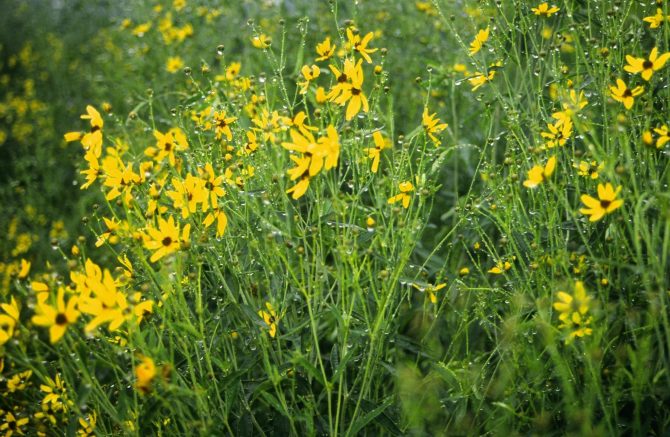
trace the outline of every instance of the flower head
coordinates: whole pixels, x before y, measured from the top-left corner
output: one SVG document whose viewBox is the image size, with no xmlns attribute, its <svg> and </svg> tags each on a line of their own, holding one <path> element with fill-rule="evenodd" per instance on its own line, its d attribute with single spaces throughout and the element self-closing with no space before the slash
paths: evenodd
<svg viewBox="0 0 670 437">
<path fill-rule="evenodd" d="M 535 188 L 548 179 L 553 173 L 555 169 L 556 163 L 556 158 L 557 157 L 553 156 L 548 159 L 546 166 L 535 166 L 530 170 L 528 172 L 528 178 L 523 183 L 524 186 L 528 188 Z"/>
<path fill-rule="evenodd" d="M 590 216 L 589 221 L 593 222 L 601 219 L 604 215 L 608 214 L 621 207 L 624 200 L 616 198 L 622 188 L 621 186 L 617 187 L 616 191 L 609 182 L 604 185 L 602 184 L 598 184 L 598 199 L 597 199 L 585 194 L 581 196 L 581 200 L 586 206 L 586 208 L 581 208 L 579 211 L 584 214 Z"/>
<path fill-rule="evenodd" d="M 488 26 L 486 29 L 479 30 L 474 39 L 471 43 L 469 51 L 470 55 L 473 55 L 479 52 L 482 48 L 485 42 L 489 39 L 490 29 Z"/>
<path fill-rule="evenodd" d="M 617 86 L 610 86 L 611 95 L 613 99 L 624 104 L 624 106 L 627 110 L 631 109 L 634 103 L 634 97 L 638 96 L 643 93 L 645 87 L 638 86 L 632 89 L 628 88 L 624 81 L 620 79 L 617 79 Z"/>
<path fill-rule="evenodd" d="M 628 54 L 626 58 L 628 65 L 624 66 L 624 70 L 630 73 L 635 74 L 641 73 L 642 78 L 646 81 L 650 80 L 654 72 L 659 70 L 664 67 L 664 66 L 670 57 L 670 51 L 658 56 L 658 47 L 654 47 L 651 52 L 648 59 L 634 57 Z"/>
<path fill-rule="evenodd" d="M 566 343 L 570 343 L 577 337 L 583 337 L 592 333 L 592 329 L 589 326 L 592 320 L 588 315 L 591 299 L 586 293 L 583 283 L 580 281 L 576 281 L 574 287 L 574 291 L 572 295 L 562 291 L 557 292 L 558 299 L 553 305 L 554 309 L 559 312 L 559 320 L 562 322 L 559 328 L 569 331 L 568 337 L 566 339 Z"/>
</svg>

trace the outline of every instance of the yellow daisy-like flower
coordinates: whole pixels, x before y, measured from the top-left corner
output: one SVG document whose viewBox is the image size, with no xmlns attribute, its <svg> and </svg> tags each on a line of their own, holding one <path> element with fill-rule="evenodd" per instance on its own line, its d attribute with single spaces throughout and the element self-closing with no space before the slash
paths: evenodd
<svg viewBox="0 0 670 437">
<path fill-rule="evenodd" d="M 528 178 L 523 183 L 524 186 L 531 189 L 535 188 L 548 179 L 553 173 L 555 169 L 556 163 L 556 157 L 553 156 L 548 159 L 547 163 L 544 167 L 540 165 L 534 167 L 528 171 Z"/>
<path fill-rule="evenodd" d="M 488 40 L 490 32 L 490 28 L 488 27 L 485 29 L 479 30 L 473 41 L 471 42 L 469 51 L 470 55 L 474 55 L 480 51 L 487 40 Z"/>
<path fill-rule="evenodd" d="M 143 356 L 140 363 L 134 369 L 136 378 L 137 378 L 135 385 L 136 388 L 143 393 L 148 393 L 151 389 L 151 384 L 156 374 L 156 367 L 154 362 L 152 358 L 145 356 Z"/>
<path fill-rule="evenodd" d="M 66 331 L 68 326 L 76 322 L 80 314 L 79 310 L 76 308 L 78 302 L 77 297 L 71 297 L 66 305 L 64 297 L 65 289 L 61 287 L 58 291 L 57 298 L 57 302 L 55 307 L 50 305 L 45 302 L 39 302 L 36 310 L 36 314 L 33 316 L 32 321 L 35 325 L 49 328 L 50 342 L 53 344 L 59 341 Z"/>
<path fill-rule="evenodd" d="M 258 311 L 258 315 L 262 318 L 264 322 L 268 327 L 268 332 L 273 339 L 276 335 L 277 329 L 277 325 L 279 318 L 274 308 L 270 302 L 265 303 L 267 311 L 262 309 Z"/>
<path fill-rule="evenodd" d="M 576 281 L 573 294 L 571 295 L 563 291 L 557 291 L 558 300 L 553 305 L 554 309 L 559 312 L 559 319 L 562 322 L 559 328 L 571 331 L 566 339 L 566 343 L 570 343 L 577 337 L 583 337 L 592 333 L 592 329 L 589 326 L 591 322 L 591 317 L 588 317 L 591 299 L 586 293 L 583 283 L 580 281 Z"/>
<path fill-rule="evenodd" d="M 659 70 L 664 67 L 664 66 L 670 57 L 670 51 L 658 56 L 658 47 L 654 47 L 651 52 L 648 59 L 634 57 L 627 54 L 626 58 L 628 65 L 624 66 L 624 70 L 630 73 L 635 74 L 641 73 L 642 78 L 646 81 L 650 80 L 654 72 Z"/>
<path fill-rule="evenodd" d="M 264 49 L 268 48 L 271 44 L 271 38 L 265 34 L 259 34 L 261 35 L 254 36 L 251 40 L 252 45 L 256 48 L 259 49 Z"/>
<path fill-rule="evenodd" d="M 412 183 L 408 181 L 404 181 L 399 184 L 400 193 L 396 195 L 389 198 L 388 201 L 389 204 L 393 204 L 399 201 L 402 202 L 403 208 L 408 208 L 411 199 L 410 192 L 414 191 L 414 187 Z"/>
<path fill-rule="evenodd" d="M 184 63 L 181 57 L 177 56 L 173 56 L 175 57 L 169 57 L 166 63 L 166 71 L 172 74 L 176 73 L 184 67 Z"/>
<path fill-rule="evenodd" d="M 372 134 L 375 147 L 365 149 L 367 153 L 369 158 L 372 159 L 371 173 L 377 173 L 380 160 L 381 152 L 385 149 L 391 147 L 390 139 L 384 138 L 381 132 L 377 131 Z"/>
<path fill-rule="evenodd" d="M 665 21 L 670 21 L 670 16 L 666 16 L 661 8 L 657 8 L 655 15 L 651 16 L 644 17 L 642 21 L 649 23 L 651 29 L 655 29 L 660 27 Z"/>
<path fill-rule="evenodd" d="M 624 106 L 627 110 L 631 109 L 634 103 L 634 98 L 638 96 L 644 92 L 644 87 L 638 86 L 632 89 L 628 88 L 624 81 L 620 79 L 617 79 L 617 86 L 610 86 L 611 95 L 613 99 L 624 104 Z"/>
<path fill-rule="evenodd" d="M 424 108 L 424 111 L 422 115 L 422 125 L 428 136 L 429 136 L 436 146 L 440 146 L 441 142 L 435 135 L 440 133 L 448 127 L 448 123 L 441 123 L 440 119 L 436 117 L 436 113 L 430 114 L 429 113 L 427 108 Z"/>
<path fill-rule="evenodd" d="M 557 13 L 560 9 L 559 7 L 553 6 L 550 7 L 547 2 L 545 2 L 540 4 L 536 7 L 531 9 L 531 10 L 535 15 L 540 16 L 551 17 L 552 15 Z"/>
<path fill-rule="evenodd" d="M 326 60 L 333 56 L 334 52 L 335 54 L 336 45 L 331 44 L 331 40 L 330 37 L 326 37 L 324 41 L 316 45 L 316 51 L 319 56 L 316 60 L 318 62 Z"/>
<path fill-rule="evenodd" d="M 670 131 L 667 125 L 663 124 L 660 128 L 654 128 L 654 132 L 660 136 L 656 139 L 656 147 L 659 149 L 663 147 L 664 145 L 670 141 Z"/>
<path fill-rule="evenodd" d="M 605 185 L 601 184 L 598 185 L 598 199 L 592 197 L 588 195 L 582 195 L 581 200 L 586 206 L 586 208 L 581 208 L 579 211 L 584 214 L 590 216 L 589 221 L 594 222 L 600 220 L 603 216 L 612 212 L 621 207 L 624 200 L 616 198 L 622 188 L 621 186 L 617 187 L 616 191 L 610 183 L 606 183 Z"/>
<path fill-rule="evenodd" d="M 413 283 L 412 286 L 418 290 L 427 293 L 428 297 L 432 304 L 437 304 L 437 299 L 436 292 L 446 287 L 447 283 L 441 283 L 436 285 L 428 284 L 424 286 Z"/>
</svg>

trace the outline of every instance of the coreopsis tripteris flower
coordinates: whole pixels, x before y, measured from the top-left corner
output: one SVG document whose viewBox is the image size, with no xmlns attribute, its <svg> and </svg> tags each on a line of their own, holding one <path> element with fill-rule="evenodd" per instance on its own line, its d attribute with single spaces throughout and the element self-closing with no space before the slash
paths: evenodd
<svg viewBox="0 0 670 437">
<path fill-rule="evenodd" d="M 372 159 L 372 163 L 371 170 L 372 173 L 377 173 L 381 155 L 382 150 L 391 147 L 390 140 L 384 137 L 380 131 L 375 131 L 372 135 L 375 147 L 365 149 L 369 158 Z"/>
<path fill-rule="evenodd" d="M 426 109 L 425 107 L 422 116 L 422 125 L 424 130 L 436 146 L 441 145 L 441 141 L 437 138 L 435 134 L 438 134 L 445 130 L 448 126 L 447 122 L 442 124 L 440 119 L 436 117 L 436 113 L 429 114 L 427 107 Z"/>
<path fill-rule="evenodd" d="M 424 286 L 413 283 L 412 286 L 418 290 L 426 293 L 429 299 L 432 304 L 437 304 L 437 297 L 436 293 L 440 290 L 446 287 L 447 283 L 441 283 L 436 285 L 428 284 Z"/>
<path fill-rule="evenodd" d="M 54 379 L 47 377 L 45 379 L 45 384 L 40 384 L 40 390 L 46 394 L 42 401 L 42 405 L 46 405 L 50 404 L 55 410 L 60 410 L 66 412 L 74 404 L 68 397 L 65 383 L 58 373 Z"/>
<path fill-rule="evenodd" d="M 584 214 L 590 216 L 589 221 L 593 222 L 601 219 L 604 215 L 608 214 L 621 207 L 623 203 L 623 199 L 617 199 L 617 195 L 621 192 L 622 186 L 617 187 L 616 191 L 610 183 L 604 184 L 598 184 L 598 199 L 597 199 L 585 194 L 581 196 L 581 201 L 585 204 L 586 208 L 581 208 L 579 211 Z"/>
<path fill-rule="evenodd" d="M 210 193 L 206 192 L 203 180 L 190 174 L 188 174 L 184 180 L 176 177 L 172 177 L 172 184 L 175 190 L 167 191 L 166 195 L 173 201 L 173 205 L 175 209 L 181 210 L 182 219 L 185 219 L 197 211 L 197 204 L 206 202 Z"/>
<path fill-rule="evenodd" d="M 238 75 L 240 73 L 241 67 L 241 63 L 239 62 L 233 62 L 226 68 L 225 72 L 225 76 L 226 80 L 231 81 L 235 79 Z"/>
<path fill-rule="evenodd" d="M 300 88 L 299 90 L 300 94 L 306 94 L 308 90 L 309 85 L 311 81 L 319 77 L 320 73 L 319 67 L 315 65 L 310 66 L 304 65 L 301 69 L 301 73 L 304 79 L 303 81 L 299 81 L 298 84 Z"/>
<path fill-rule="evenodd" d="M 411 196 L 412 195 L 408 194 L 414 191 L 414 186 L 410 181 L 399 182 L 399 189 L 400 193 L 391 197 L 387 200 L 388 204 L 393 204 L 400 201 L 404 209 L 408 208 L 411 200 Z"/>
<path fill-rule="evenodd" d="M 362 39 L 359 33 L 355 33 L 350 26 L 346 31 L 349 46 L 355 51 L 359 53 L 366 61 L 368 63 L 372 63 L 372 59 L 369 55 L 377 51 L 377 48 L 373 49 L 367 48 L 367 46 L 373 37 L 373 32 L 369 32 Z"/>
<path fill-rule="evenodd" d="M 28 275 L 30 271 L 31 266 L 31 262 L 26 260 L 22 258 L 20 262 L 20 269 L 18 275 L 17 275 L 19 279 L 25 279 Z"/>
<path fill-rule="evenodd" d="M 150 259 L 152 263 L 179 250 L 181 246 L 182 242 L 188 242 L 190 233 L 190 224 L 186 224 L 183 229 L 181 239 L 180 238 L 180 228 L 179 223 L 175 224 L 174 217 L 171 216 L 166 220 L 160 217 L 158 217 L 158 227 L 150 226 L 147 230 L 147 238 L 143 245 L 148 249 L 154 251 Z"/>
<path fill-rule="evenodd" d="M 101 170 L 99 162 L 93 151 L 89 150 L 85 154 L 84 158 L 88 164 L 88 169 L 79 172 L 86 177 L 86 182 L 82 185 L 80 189 L 86 189 L 96 181 L 98 177 L 101 173 Z"/>
<path fill-rule="evenodd" d="M 216 237 L 219 238 L 223 236 L 227 227 L 228 221 L 227 215 L 225 213 L 221 208 L 213 208 L 208 213 L 203 222 L 203 225 L 207 228 L 212 225 L 215 221 L 217 222 L 216 233 Z"/>
<path fill-rule="evenodd" d="M 24 435 L 24 431 L 23 428 L 30 422 L 28 417 L 19 418 L 15 417 L 11 411 L 7 411 L 4 415 L 3 422 L 0 426 L 0 432 L 3 432 L 5 436 L 9 437 L 15 433 L 19 435 Z"/>
<path fill-rule="evenodd" d="M 16 325 L 18 323 L 20 314 L 18 305 L 14 297 L 12 296 L 9 304 L 5 303 L 0 305 L 4 312 L 4 314 L 0 314 L 0 346 L 4 345 L 7 341 L 13 337 Z"/>
<path fill-rule="evenodd" d="M 638 86 L 632 89 L 628 88 L 624 81 L 620 79 L 617 79 L 617 86 L 610 86 L 611 96 L 613 99 L 624 104 L 624 106 L 627 110 L 631 109 L 634 103 L 634 98 L 638 96 L 644 92 L 644 87 Z"/>
<path fill-rule="evenodd" d="M 268 48 L 271 44 L 271 39 L 268 35 L 261 33 L 261 34 L 254 36 L 251 40 L 252 45 L 256 48 L 259 49 L 264 49 Z"/>
<path fill-rule="evenodd" d="M 670 130 L 667 125 L 663 124 L 660 128 L 654 128 L 654 132 L 660 136 L 656 139 L 656 147 L 660 149 L 661 148 L 667 143 L 670 141 Z"/>
<path fill-rule="evenodd" d="M 298 179 L 300 180 L 292 187 L 287 190 L 286 193 L 291 193 L 294 200 L 298 199 L 304 195 L 308 189 L 311 178 L 309 174 L 309 170 L 311 162 L 311 157 L 306 155 L 301 156 L 291 155 L 290 159 L 297 165 L 287 171 L 291 181 Z"/>
<path fill-rule="evenodd" d="M 263 109 L 262 112 L 251 120 L 255 126 L 254 130 L 260 134 L 263 141 L 268 141 L 272 143 L 276 142 L 278 134 L 286 129 L 289 124 L 288 120 L 276 111 L 269 112 L 267 109 Z"/>
<path fill-rule="evenodd" d="M 547 2 L 545 2 L 540 4 L 536 7 L 531 9 L 532 12 L 536 15 L 540 16 L 551 17 L 552 15 L 557 13 L 560 9 L 559 7 L 553 6 L 550 7 Z"/>
<path fill-rule="evenodd" d="M 651 16 L 644 17 L 642 21 L 650 23 L 650 28 L 653 29 L 659 28 L 663 23 L 670 20 L 670 15 L 666 16 L 661 8 L 657 8 L 655 15 Z"/>
<path fill-rule="evenodd" d="M 206 163 L 203 171 L 201 169 L 201 175 L 204 182 L 203 187 L 206 193 L 202 200 L 203 206 L 203 211 L 207 211 L 210 204 L 214 209 L 218 208 L 218 198 L 225 195 L 225 191 L 222 186 L 224 179 L 224 175 L 216 175 L 212 166 L 211 163 Z"/>
<path fill-rule="evenodd" d="M 105 178 L 102 185 L 111 189 L 105 196 L 107 200 L 112 200 L 122 195 L 124 203 L 127 204 L 133 199 L 132 190 L 135 185 L 139 183 L 140 179 L 138 175 L 132 169 L 132 163 L 125 164 L 118 156 L 108 155 L 103 159 L 102 167 Z"/>
<path fill-rule="evenodd" d="M 177 151 L 183 151 L 189 148 L 188 141 L 183 131 L 179 128 L 174 127 L 164 134 L 156 130 L 154 132 L 154 136 L 156 139 L 156 145 L 153 147 L 148 147 L 145 151 L 146 155 L 154 158 L 158 162 L 162 162 L 166 157 L 173 168 L 176 162 L 175 153 Z"/>
<path fill-rule="evenodd" d="M 307 114 L 303 111 L 299 111 L 290 121 L 290 126 L 297 129 L 304 135 L 309 135 L 309 132 L 319 130 L 316 127 L 307 125 L 305 122 L 307 118 Z"/>
<path fill-rule="evenodd" d="M 224 111 L 216 111 L 213 116 L 214 119 L 215 135 L 217 139 L 221 139 L 224 134 L 228 141 L 232 141 L 233 135 L 230 126 L 233 123 L 237 120 L 237 117 L 228 117 Z"/>
<path fill-rule="evenodd" d="M 563 99 L 562 106 L 562 110 L 553 113 L 552 117 L 560 123 L 564 122 L 567 120 L 573 120 L 576 114 L 580 112 L 585 107 L 588 105 L 588 100 L 586 100 L 583 90 L 578 93 L 573 89 L 571 89 L 566 98 Z"/>
<path fill-rule="evenodd" d="M 66 290 L 61 286 L 57 293 L 56 305 L 53 306 L 45 302 L 38 302 L 35 315 L 33 316 L 32 321 L 35 325 L 49 328 L 50 342 L 55 343 L 61 339 L 68 327 L 76 322 L 80 314 L 77 308 L 78 300 L 76 296 L 71 296 L 66 305 L 64 295 Z"/>
<path fill-rule="evenodd" d="M 589 177 L 594 180 L 599 179 L 599 174 L 604 168 L 604 163 L 602 162 L 598 164 L 596 161 L 580 161 L 579 164 L 575 164 L 574 167 L 578 169 L 578 174 L 581 176 Z"/>
<path fill-rule="evenodd" d="M 556 158 L 557 157 L 553 156 L 548 159 L 547 163 L 544 167 L 540 165 L 535 166 L 528 171 L 528 175 L 527 179 L 523 183 L 523 185 L 528 188 L 535 188 L 548 179 L 553 173 L 555 169 L 556 163 Z"/>
<path fill-rule="evenodd" d="M 184 63 L 181 57 L 177 56 L 168 57 L 168 58 L 166 62 L 166 71 L 169 73 L 173 74 L 179 71 L 184 67 Z"/>
<path fill-rule="evenodd" d="M 488 39 L 490 32 L 490 28 L 488 27 L 485 29 L 479 30 L 474 39 L 471 43 L 469 51 L 470 55 L 473 55 L 479 52 Z"/>
<path fill-rule="evenodd" d="M 116 244 L 119 239 L 117 233 L 121 226 L 121 221 L 115 218 L 110 219 L 103 217 L 106 229 L 98 238 L 95 244 L 96 248 L 102 246 L 105 242 L 109 242 L 111 244 Z"/>
<path fill-rule="evenodd" d="M 628 65 L 624 66 L 624 70 L 630 73 L 635 74 L 641 73 L 641 77 L 646 81 L 650 80 L 654 72 L 659 70 L 664 67 L 664 66 L 670 57 L 670 51 L 658 56 L 658 47 L 654 47 L 651 52 L 648 59 L 634 57 L 628 54 L 626 58 Z"/>
<path fill-rule="evenodd" d="M 156 375 L 156 367 L 153 359 L 147 356 L 141 356 L 141 362 L 137 364 L 134 370 L 136 378 L 136 382 L 135 385 L 136 389 L 145 394 L 151 391 L 151 385 Z"/>
<path fill-rule="evenodd" d="M 546 140 L 545 144 L 547 148 L 552 148 L 558 146 L 564 146 L 573 133 L 573 124 L 570 118 L 565 118 L 567 119 L 557 121 L 556 123 L 547 123 L 548 131 L 543 131 L 540 135 Z"/>
<path fill-rule="evenodd" d="M 566 343 L 570 343 L 577 337 L 581 337 L 592 334 L 592 330 L 589 326 L 592 319 L 588 314 L 590 307 L 591 298 L 586 293 L 583 283 L 580 281 L 576 281 L 572 295 L 562 291 L 557 292 L 558 299 L 553 305 L 554 309 L 559 312 L 559 320 L 563 323 L 558 327 L 569 331 L 568 337 L 566 339 Z"/>
<path fill-rule="evenodd" d="M 472 87 L 471 91 L 475 91 L 485 84 L 492 81 L 495 77 L 498 68 L 502 66 L 502 62 L 498 61 L 489 65 L 489 69 L 488 73 L 475 72 L 473 76 L 468 79 L 468 81 Z"/>
<path fill-rule="evenodd" d="M 277 329 L 277 325 L 279 321 L 279 317 L 276 311 L 273 306 L 270 302 L 265 302 L 266 309 L 262 309 L 258 311 L 258 315 L 262 318 L 264 322 L 267 326 L 269 335 L 273 338 L 276 336 Z"/>
<path fill-rule="evenodd" d="M 97 422 L 97 414 L 94 410 L 86 417 L 81 417 L 78 419 L 79 427 L 77 431 L 77 437 L 91 437 L 95 435 L 95 430 Z"/>
<path fill-rule="evenodd" d="M 317 62 L 324 61 L 332 57 L 335 52 L 336 46 L 332 44 L 330 37 L 326 37 L 323 42 L 316 44 L 316 51 L 319 56 L 316 59 Z"/>
<path fill-rule="evenodd" d="M 69 132 L 65 134 L 65 140 L 69 142 L 80 140 L 81 143 L 86 151 L 91 151 L 96 158 L 100 157 L 102 150 L 103 135 L 102 131 L 104 124 L 104 122 L 99 112 L 92 105 L 87 105 L 86 109 L 88 113 L 81 115 L 80 119 L 88 119 L 91 127 L 89 132 L 85 133 L 81 132 Z"/>
<path fill-rule="evenodd" d="M 334 96 L 329 99 L 342 106 L 348 103 L 345 115 L 345 120 L 351 120 L 362 108 L 364 112 L 368 112 L 369 108 L 368 101 L 362 89 L 364 78 L 362 67 L 362 59 L 355 64 L 345 62 L 344 70 L 344 74 L 348 82 L 340 83 L 333 88 L 341 86 L 339 94 L 336 98 Z M 339 83 L 340 78 L 337 79 Z M 333 91 L 330 92 L 332 96 Z"/>
</svg>

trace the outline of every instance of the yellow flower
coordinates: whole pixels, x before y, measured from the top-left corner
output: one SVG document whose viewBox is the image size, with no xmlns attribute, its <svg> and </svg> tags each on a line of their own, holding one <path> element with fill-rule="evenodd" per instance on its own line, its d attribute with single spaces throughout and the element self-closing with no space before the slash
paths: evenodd
<svg viewBox="0 0 670 437">
<path fill-rule="evenodd" d="M 28 261 L 24 259 L 21 259 L 20 266 L 20 270 L 18 274 L 18 278 L 21 279 L 25 279 L 28 275 L 30 271 L 31 266 L 31 262 Z"/>
<path fill-rule="evenodd" d="M 656 141 L 656 147 L 659 149 L 663 147 L 666 143 L 670 141 L 670 130 L 669 130 L 667 125 L 663 124 L 660 128 L 654 128 L 654 132 L 659 135 L 659 136 Z"/>
<path fill-rule="evenodd" d="M 570 118 L 565 118 L 564 120 L 560 120 L 553 124 L 547 124 L 548 132 L 546 131 L 541 132 L 541 136 L 546 139 L 546 148 L 552 148 L 558 146 L 564 146 L 569 138 L 571 137 L 573 129 L 573 125 Z"/>
<path fill-rule="evenodd" d="M 158 229 L 152 226 L 147 229 L 148 236 L 144 244 L 147 249 L 154 251 L 150 259 L 151 262 L 155 262 L 168 255 L 172 254 L 180 249 L 180 240 L 179 236 L 180 232 L 179 225 L 175 224 L 174 217 L 170 216 L 168 220 L 158 217 Z M 190 224 L 185 224 L 182 235 L 182 241 L 188 241 L 190 232 Z"/>
<path fill-rule="evenodd" d="M 143 356 L 140 363 L 136 365 L 134 370 L 136 379 L 135 387 L 141 392 L 145 394 L 151 390 L 151 385 L 156 375 L 156 367 L 153 359 L 147 356 Z"/>
<path fill-rule="evenodd" d="M 364 78 L 362 67 L 362 59 L 355 64 L 345 61 L 343 75 L 338 75 L 338 85 L 334 86 L 329 96 L 330 100 L 342 106 L 349 102 L 346 111 L 345 117 L 347 121 L 352 119 L 362 108 L 364 112 L 368 112 L 369 108 L 368 101 L 362 89 Z M 330 70 L 337 71 L 332 65 Z M 340 80 L 344 77 L 344 81 Z"/>
<path fill-rule="evenodd" d="M 0 314 L 0 346 L 4 344 L 13 337 L 15 328 L 20 316 L 18 304 L 13 296 L 12 296 L 9 304 L 4 303 L 0 305 L 6 314 Z"/>
<path fill-rule="evenodd" d="M 579 165 L 572 165 L 578 169 L 578 174 L 581 176 L 589 177 L 594 180 L 599 179 L 599 172 L 604 169 L 604 164 L 602 161 L 599 165 L 596 161 L 587 162 L 589 161 L 580 161 Z"/>
<path fill-rule="evenodd" d="M 555 169 L 556 163 L 556 158 L 557 157 L 553 156 L 548 159 L 547 163 L 544 167 L 540 166 L 535 166 L 530 170 L 528 172 L 528 178 L 523 183 L 524 186 L 528 188 L 535 188 L 548 179 L 553 173 Z"/>
<path fill-rule="evenodd" d="M 661 8 L 657 8 L 655 15 L 643 18 L 643 21 L 649 23 L 651 29 L 659 28 L 665 21 L 670 21 L 670 16 L 666 16 Z"/>
<path fill-rule="evenodd" d="M 80 314 L 76 307 L 78 302 L 77 297 L 72 296 L 66 304 L 64 298 L 65 288 L 59 287 L 57 297 L 57 302 L 55 307 L 43 302 L 38 303 L 35 316 L 33 316 L 32 321 L 36 326 L 49 327 L 50 341 L 53 344 L 60 340 L 66 331 L 68 326 L 75 323 Z"/>
<path fill-rule="evenodd" d="M 19 435 L 24 435 L 23 427 L 28 424 L 29 418 L 25 417 L 17 419 L 12 413 L 8 411 L 4 416 L 2 425 L 0 425 L 0 430 L 8 437 L 15 433 Z"/>
<path fill-rule="evenodd" d="M 559 320 L 562 322 L 559 328 L 571 331 L 566 339 L 566 343 L 570 343 L 577 337 L 581 337 L 592 334 L 592 330 L 589 326 L 591 322 L 591 317 L 587 317 L 590 306 L 591 299 L 586 293 L 583 283 L 576 280 L 573 295 L 560 291 L 557 292 L 558 301 L 553 304 L 554 309 L 559 312 Z"/>
<path fill-rule="evenodd" d="M 330 37 L 326 37 L 325 40 L 320 43 L 318 43 L 316 47 L 316 51 L 319 56 L 316 60 L 318 62 L 326 60 L 330 58 L 335 53 L 336 46 L 331 44 L 331 40 Z"/>
<path fill-rule="evenodd" d="M 590 216 L 589 221 L 594 222 L 600 220 L 604 215 L 608 214 L 621 207 L 623 203 L 623 199 L 615 199 L 623 187 L 619 186 L 615 190 L 610 183 L 606 184 L 598 184 L 598 199 L 592 197 L 588 195 L 582 195 L 581 200 L 586 206 L 586 208 L 581 208 L 579 211 L 584 214 Z"/>
<path fill-rule="evenodd" d="M 428 284 L 424 286 L 421 286 L 413 282 L 413 287 L 420 291 L 424 292 L 428 295 L 429 299 L 432 304 L 437 304 L 437 299 L 436 292 L 446 287 L 447 283 L 441 283 L 436 285 Z"/>
<path fill-rule="evenodd" d="M 175 57 L 169 57 L 166 63 L 166 71 L 173 74 L 177 72 L 183 68 L 184 67 L 184 63 L 181 57 L 177 56 L 173 56 Z"/>
<path fill-rule="evenodd" d="M 634 97 L 638 96 L 643 93 L 645 87 L 638 86 L 630 90 L 622 79 L 617 79 L 617 86 L 610 86 L 611 95 L 613 99 L 624 104 L 624 106 L 627 110 L 631 109 L 634 103 Z"/>
<path fill-rule="evenodd" d="M 306 94 L 308 90 L 309 85 L 311 81 L 319 77 L 320 73 L 319 67 L 315 65 L 310 66 L 304 65 L 301 69 L 301 73 L 305 80 L 301 82 L 299 80 L 298 84 L 300 87 L 300 91 L 299 89 L 300 94 Z"/>
<path fill-rule="evenodd" d="M 571 89 L 567 98 L 562 103 L 562 110 L 552 114 L 552 117 L 560 122 L 564 122 L 568 120 L 572 121 L 575 115 L 588 104 L 583 91 L 580 91 L 578 95 L 574 89 Z"/>
<path fill-rule="evenodd" d="M 448 123 L 441 123 L 440 119 L 436 117 L 436 113 L 430 114 L 429 113 L 427 108 L 424 109 L 422 116 L 422 125 L 426 133 L 431 139 L 434 143 L 437 146 L 441 145 L 441 141 L 434 135 L 444 131 L 448 127 Z"/>
<path fill-rule="evenodd" d="M 372 165 L 371 169 L 372 173 L 377 173 L 379 164 L 380 161 L 381 151 L 387 148 L 391 147 L 390 140 L 386 138 L 384 138 L 380 131 L 376 131 L 372 134 L 375 147 L 365 149 L 369 156 L 367 157 L 372 159 Z"/>
<path fill-rule="evenodd" d="M 87 113 L 80 116 L 81 119 L 86 119 L 90 120 L 90 130 L 88 133 L 78 132 L 69 132 L 64 135 L 64 137 L 67 142 L 80 141 L 86 151 L 90 151 L 94 154 L 96 158 L 100 157 L 102 149 L 103 135 L 102 131 L 104 124 L 104 122 L 99 112 L 91 105 L 86 106 Z"/>
<path fill-rule="evenodd" d="M 396 195 L 389 198 L 388 200 L 388 204 L 393 204 L 399 201 L 401 201 L 404 208 L 408 208 L 411 199 L 410 192 L 414 191 L 414 187 L 412 183 L 408 181 L 403 182 L 399 183 L 399 187 L 400 193 Z"/>
<path fill-rule="evenodd" d="M 365 59 L 368 64 L 373 62 L 369 55 L 377 51 L 379 49 L 371 49 L 367 48 L 367 46 L 373 37 L 373 32 L 370 32 L 361 39 L 361 35 L 357 33 L 355 35 L 351 28 L 347 28 L 346 32 L 349 45 Z"/>
<path fill-rule="evenodd" d="M 654 72 L 657 71 L 663 67 L 670 57 L 670 51 L 658 56 L 658 47 L 654 47 L 651 52 L 648 60 L 643 58 L 637 58 L 627 54 L 626 58 L 628 65 L 624 66 L 624 70 L 630 73 L 635 74 L 641 73 L 642 78 L 646 81 L 650 80 Z"/>
<path fill-rule="evenodd" d="M 479 30 L 477 34 L 474 39 L 470 45 L 469 54 L 473 55 L 479 52 L 482 48 L 484 44 L 489 38 L 490 28 L 488 27 L 485 29 Z"/>
<path fill-rule="evenodd" d="M 277 325 L 279 318 L 274 308 L 269 301 L 265 303 L 267 311 L 262 309 L 258 311 L 258 315 L 262 318 L 264 322 L 267 326 L 269 335 L 273 338 L 275 337 L 277 330 Z"/>
<path fill-rule="evenodd" d="M 472 86 L 471 91 L 475 91 L 483 85 L 493 80 L 495 76 L 496 72 L 495 70 L 491 70 L 487 75 L 480 72 L 476 72 L 472 77 L 467 80 Z"/>
<path fill-rule="evenodd" d="M 256 48 L 259 49 L 264 49 L 268 48 L 271 44 L 271 38 L 265 34 L 262 33 L 253 37 L 251 40 L 252 45 Z"/>
<path fill-rule="evenodd" d="M 233 137 L 230 125 L 236 121 L 238 117 L 228 117 L 224 111 L 217 111 L 213 114 L 215 125 L 215 134 L 217 139 L 221 139 L 224 134 L 228 141 L 232 141 Z"/>
<path fill-rule="evenodd" d="M 547 17 L 551 17 L 551 15 L 555 14 L 561 9 L 555 6 L 549 7 L 548 3 L 545 2 L 540 4 L 536 7 L 531 9 L 532 12 L 536 15 L 541 16 L 543 15 Z"/>
</svg>

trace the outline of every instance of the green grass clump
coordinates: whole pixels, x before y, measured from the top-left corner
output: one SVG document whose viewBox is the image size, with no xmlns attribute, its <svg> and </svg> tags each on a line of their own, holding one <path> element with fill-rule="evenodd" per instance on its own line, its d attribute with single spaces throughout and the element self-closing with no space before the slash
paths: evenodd
<svg viewBox="0 0 670 437">
<path fill-rule="evenodd" d="M 664 2 L 568 0 L 545 4 L 515 1 L 233 2 L 222 6 L 178 0 L 73 7 L 30 15 L 19 7 L 6 21 L 45 24 L 34 36 L 3 36 L 1 74 L 0 145 L 10 157 L 0 193 L 10 206 L 0 216 L 7 238 L 0 245 L 2 287 L 0 325 L 2 431 L 44 435 L 477 435 L 488 434 L 663 435 L 670 425 L 668 386 L 670 324 L 668 314 L 670 223 L 667 164 L 670 9 Z M 59 37 L 51 30 L 67 22 L 86 24 Z M 33 175 L 58 168 L 58 185 Z M 72 93 L 70 101 L 53 89 L 62 81 Z M 78 56 L 70 41 L 86 48 Z"/>
</svg>

